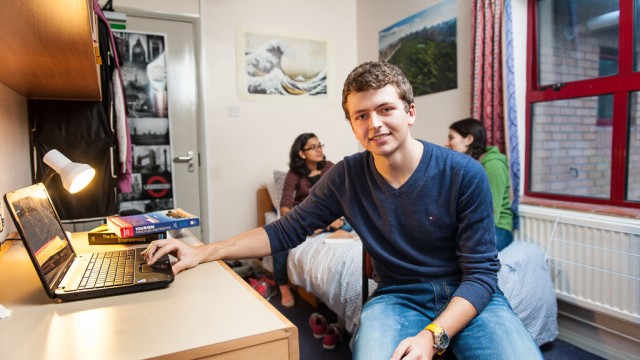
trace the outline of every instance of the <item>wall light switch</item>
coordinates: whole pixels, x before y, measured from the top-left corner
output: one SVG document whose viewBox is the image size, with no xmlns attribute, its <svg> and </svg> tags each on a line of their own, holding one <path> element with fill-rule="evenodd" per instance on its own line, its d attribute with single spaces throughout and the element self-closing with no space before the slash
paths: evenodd
<svg viewBox="0 0 640 360">
<path fill-rule="evenodd" d="M 229 106 L 228 109 L 228 115 L 231 117 L 239 117 L 240 115 L 240 110 L 239 106 Z"/>
</svg>

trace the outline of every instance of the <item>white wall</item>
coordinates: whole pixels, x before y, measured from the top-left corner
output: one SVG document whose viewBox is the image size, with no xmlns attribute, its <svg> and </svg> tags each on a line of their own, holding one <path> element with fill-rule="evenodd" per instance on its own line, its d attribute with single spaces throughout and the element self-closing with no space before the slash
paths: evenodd
<svg viewBox="0 0 640 360">
<path fill-rule="evenodd" d="M 302 132 L 315 132 L 326 146 L 326 157 L 335 162 L 359 149 L 341 110 L 341 84 L 348 73 L 356 64 L 355 0 L 304 1 L 280 0 L 267 2 L 252 0 L 189 1 L 184 7 L 175 8 L 175 2 L 164 0 L 142 6 L 135 0 L 116 0 L 113 8 L 118 11 L 129 10 L 189 16 L 195 11 L 199 12 L 200 22 L 203 117 L 205 163 L 201 171 L 207 171 L 202 186 L 206 188 L 209 215 L 207 220 L 210 237 L 204 241 L 216 241 L 256 227 L 256 189 L 270 178 L 274 169 L 288 169 L 288 151 L 295 137 Z M 329 81 L 333 91 L 327 101 L 298 101 L 280 103 L 240 101 L 236 86 L 236 39 L 238 30 L 244 26 L 253 30 L 328 40 L 333 46 L 334 70 Z M 238 117 L 229 114 L 231 108 L 240 112 Z"/>
<path fill-rule="evenodd" d="M 414 100 L 417 111 L 417 120 L 412 130 L 412 136 L 442 145 L 446 140 L 449 126 L 452 122 L 470 116 L 471 29 L 471 1 L 460 0 L 456 2 L 458 7 L 457 20 L 457 77 L 458 85 L 456 89 L 417 97 Z M 441 2 L 441 0 L 407 0 L 392 3 L 387 0 L 358 0 L 357 24 L 358 28 L 357 46 L 358 50 L 358 62 L 378 60 L 378 37 L 379 31 L 407 17 Z"/>
<path fill-rule="evenodd" d="M 271 176 L 273 169 L 287 169 L 289 149 L 295 137 L 302 132 L 314 132 L 326 146 L 325 151 L 328 159 L 336 161 L 357 150 L 357 144 L 341 109 L 341 83 L 356 63 L 355 0 L 300 1 L 288 0 L 257 1 L 252 0 L 201 1 L 201 19 L 203 64 L 202 68 L 207 159 L 211 233 L 211 241 L 220 240 L 256 226 L 256 189 Z M 325 39 L 333 43 L 334 55 L 334 73 L 330 74 L 329 85 L 334 88 L 328 101 L 252 102 L 239 100 L 236 87 L 236 32 L 242 26 L 257 30 L 289 34 L 296 36 Z M 239 109 L 239 117 L 233 117 L 228 114 L 230 106 Z"/>
<path fill-rule="evenodd" d="M 360 62 L 378 59 L 378 31 L 439 1 L 403 1 L 401 6 L 382 0 L 332 0 L 320 2 L 308 0 L 303 1 L 283 0 L 264 2 L 253 0 L 235 0 L 200 1 L 197 7 L 192 0 L 178 10 L 170 0 L 154 1 L 152 8 L 147 5 L 142 6 L 133 0 L 115 0 L 114 5 L 115 10 L 135 9 L 162 14 L 174 12 L 187 16 L 199 10 L 201 34 L 201 64 L 203 115 L 206 161 L 203 167 L 209 212 L 208 224 L 211 241 L 217 241 L 255 227 L 255 191 L 259 185 L 267 181 L 274 168 L 287 169 L 288 150 L 295 136 L 302 132 L 315 132 L 326 145 L 326 156 L 334 161 L 359 150 L 341 110 L 341 87 L 346 75 Z M 333 43 L 334 55 L 333 93 L 327 103 L 307 102 L 275 103 L 242 101 L 238 98 L 236 86 L 236 36 L 240 27 L 328 40 Z M 419 118 L 412 131 L 414 136 L 439 144 L 445 143 L 449 123 L 469 115 L 470 107 L 470 6 L 468 1 L 458 1 L 458 85 L 456 89 L 415 98 Z M 239 117 L 232 117 L 229 113 L 231 108 L 239 110 Z"/>
<path fill-rule="evenodd" d="M 308 0 L 303 1 L 283 0 L 264 2 L 253 0 L 219 0 L 215 1 L 200 1 L 203 101 L 206 161 L 205 168 L 209 210 L 210 241 L 216 241 L 255 227 L 255 189 L 267 180 L 274 168 L 287 169 L 287 152 L 293 140 L 300 132 L 314 131 L 326 145 L 326 156 L 334 161 L 359 150 L 341 110 L 341 87 L 346 75 L 360 62 L 378 59 L 378 32 L 397 21 L 440 2 L 439 0 L 409 0 L 392 4 L 384 0 L 332 0 L 320 2 Z M 236 87 L 236 34 L 239 27 L 303 36 L 331 39 L 334 46 L 334 94 L 327 103 L 264 103 L 239 101 Z M 469 1 L 458 1 L 458 85 L 456 89 L 415 98 L 419 119 L 411 131 L 414 136 L 439 144 L 444 143 L 451 122 L 470 115 L 470 20 L 471 10 Z M 172 7 L 165 1 L 154 1 L 154 9 L 140 9 L 165 13 Z M 135 0 L 115 0 L 115 9 L 137 7 Z M 229 111 L 231 107 L 239 109 L 240 117 L 230 117 Z M 192 2 L 186 7 L 192 12 L 194 7 Z"/>
<path fill-rule="evenodd" d="M 0 177 L 0 197 L 4 196 L 6 192 L 18 189 L 31 184 L 30 173 L 29 138 L 29 132 L 27 112 L 27 101 L 23 97 L 1 83 L 0 84 L 0 170 L 2 175 Z M 5 219 L 5 230 L 0 235 L 0 242 L 4 239 L 7 233 L 16 229 L 4 205 L 4 200 L 0 200 L 0 206 L 4 211 L 2 215 Z"/>
<path fill-rule="evenodd" d="M 412 131 L 413 136 L 438 144 L 444 144 L 450 123 L 470 115 L 471 71 L 471 20 L 472 12 L 471 1 L 458 0 L 457 45 L 458 88 L 453 90 L 417 97 L 415 101 L 418 112 L 418 119 Z M 358 26 L 358 62 L 378 60 L 378 35 L 379 31 L 408 16 L 441 2 L 443 0 L 404 0 L 401 6 L 391 6 L 387 0 L 358 0 L 357 18 Z M 524 167 L 526 76 L 526 62 L 527 0 L 512 0 L 515 75 L 516 79 L 516 101 L 518 112 L 520 155 L 520 164 Z M 524 173 L 521 177 L 520 193 L 524 192 Z"/>
</svg>

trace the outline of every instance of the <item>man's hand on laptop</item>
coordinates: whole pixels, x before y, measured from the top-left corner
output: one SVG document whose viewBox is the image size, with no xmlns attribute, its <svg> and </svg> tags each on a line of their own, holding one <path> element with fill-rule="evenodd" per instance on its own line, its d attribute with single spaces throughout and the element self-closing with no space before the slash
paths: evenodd
<svg viewBox="0 0 640 360">
<path fill-rule="evenodd" d="M 148 265 L 152 265 L 165 254 L 172 254 L 179 260 L 172 267 L 173 274 L 176 275 L 180 272 L 197 266 L 202 260 L 203 256 L 202 249 L 188 245 L 181 241 L 176 239 L 166 239 L 153 241 L 142 254 L 145 258 Z"/>
</svg>

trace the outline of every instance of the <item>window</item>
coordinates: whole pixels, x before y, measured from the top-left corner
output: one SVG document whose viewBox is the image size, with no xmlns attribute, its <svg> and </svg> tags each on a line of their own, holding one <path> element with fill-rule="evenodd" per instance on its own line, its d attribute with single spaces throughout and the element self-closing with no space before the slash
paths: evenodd
<svg viewBox="0 0 640 360">
<path fill-rule="evenodd" d="M 527 123 L 525 194 L 533 197 L 636 208 L 640 208 L 640 61 L 638 57 L 640 28 L 640 0 L 529 0 Z"/>
<path fill-rule="evenodd" d="M 638 112 L 640 109 L 640 93 L 636 92 L 633 92 L 630 99 L 631 103 L 629 109 L 630 116 L 629 127 L 629 147 L 627 164 L 628 180 L 626 185 L 627 187 L 627 199 L 631 201 L 640 201 L 640 117 L 640 113 Z"/>
<path fill-rule="evenodd" d="M 598 76 L 602 77 L 616 74 L 618 61 L 617 49 L 602 47 L 599 51 L 599 67 Z M 611 126 L 613 119 L 613 95 L 601 95 L 598 100 L 598 111 L 597 126 Z"/>
</svg>

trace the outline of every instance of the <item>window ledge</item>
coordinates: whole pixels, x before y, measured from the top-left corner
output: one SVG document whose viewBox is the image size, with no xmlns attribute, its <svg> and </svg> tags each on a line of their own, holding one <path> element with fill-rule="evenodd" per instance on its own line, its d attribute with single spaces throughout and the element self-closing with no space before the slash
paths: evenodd
<svg viewBox="0 0 640 360">
<path fill-rule="evenodd" d="M 619 207 L 606 205 L 600 205 L 572 202 L 555 200 L 522 196 L 520 199 L 520 204 L 532 205 L 533 206 L 538 206 L 577 211 L 594 214 L 614 216 L 631 218 L 636 219 L 640 219 L 640 209 Z"/>
</svg>

